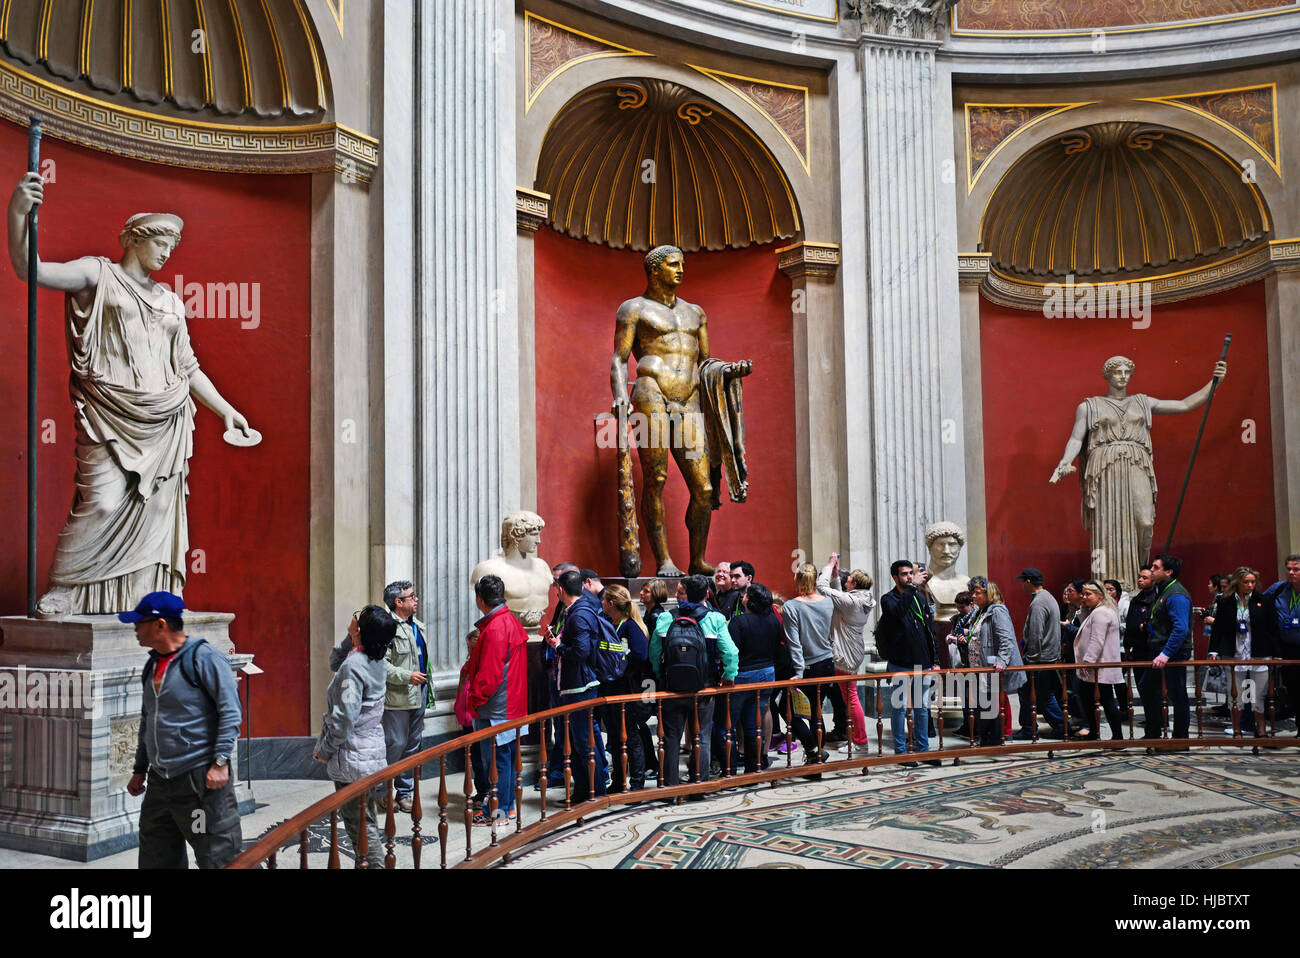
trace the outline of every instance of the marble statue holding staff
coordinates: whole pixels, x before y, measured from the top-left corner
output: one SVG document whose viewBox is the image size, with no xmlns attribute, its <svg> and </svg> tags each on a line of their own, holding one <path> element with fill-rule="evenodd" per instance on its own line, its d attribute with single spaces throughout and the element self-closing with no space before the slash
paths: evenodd
<svg viewBox="0 0 1300 958">
<path fill-rule="evenodd" d="M 1086 398 L 1077 408 L 1073 430 L 1050 482 L 1055 483 L 1076 469 L 1071 463 L 1077 455 L 1082 471 L 1082 521 L 1091 536 L 1092 570 L 1096 578 L 1116 578 L 1127 592 L 1136 589 L 1138 569 L 1150 558 L 1157 492 L 1150 433 L 1153 415 L 1190 412 L 1204 404 L 1215 380 L 1222 380 L 1227 374 L 1227 362 L 1216 363 L 1210 383 L 1182 400 L 1160 400 L 1141 394 L 1127 395 L 1127 387 L 1136 367 L 1133 361 L 1121 355 L 1107 359 L 1101 372 L 1110 385 L 1106 395 Z"/>
<path fill-rule="evenodd" d="M 156 590 L 183 593 L 188 549 L 187 484 L 196 398 L 224 420 L 228 443 L 249 446 L 260 438 L 200 369 L 188 336 L 184 304 L 175 293 L 149 276 L 164 265 L 180 240 L 183 221 L 170 213 L 140 213 L 128 219 L 117 238 L 124 251 L 120 263 L 89 255 L 64 263 L 38 263 L 37 284 L 66 293 L 65 330 L 71 373 L 69 389 L 75 412 L 76 493 L 68 519 L 58 539 L 47 592 L 36 606 L 39 616 L 120 612 L 134 607 L 140 596 Z M 44 200 L 41 175 L 28 172 L 15 188 L 9 208 L 9 255 L 16 273 L 25 279 L 28 269 L 26 213 Z"/>
</svg>

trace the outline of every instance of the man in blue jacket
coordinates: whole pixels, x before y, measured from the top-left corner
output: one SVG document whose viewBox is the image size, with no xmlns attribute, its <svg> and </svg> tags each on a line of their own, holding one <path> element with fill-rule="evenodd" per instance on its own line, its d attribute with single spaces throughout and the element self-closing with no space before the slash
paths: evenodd
<svg viewBox="0 0 1300 958">
<path fill-rule="evenodd" d="M 199 869 L 222 869 L 240 853 L 242 842 L 239 815 L 229 767 L 242 716 L 234 675 L 226 656 L 203 640 L 185 636 L 182 599 L 168 592 L 146 594 L 133 611 L 119 614 L 120 621 L 134 623 L 138 642 L 151 650 L 145 669 L 143 701 L 134 772 L 126 788 L 132 796 L 145 795 L 139 822 L 139 868 L 187 868 L 186 842 L 193 848 Z"/>
<path fill-rule="evenodd" d="M 1300 552 L 1285 557 L 1285 578 L 1271 586 L 1265 593 L 1274 602 L 1278 616 L 1281 658 L 1293 660 L 1300 659 Z M 1291 666 L 1279 669 L 1281 682 L 1290 694 L 1285 713 L 1279 712 L 1275 718 L 1280 721 L 1296 714 L 1300 695 L 1300 667 Z"/>
<path fill-rule="evenodd" d="M 1190 708 L 1186 684 L 1186 667 L 1169 664 L 1191 659 L 1193 647 L 1190 625 L 1192 604 L 1190 594 L 1177 580 L 1182 562 L 1174 556 L 1162 554 L 1152 562 L 1151 575 L 1157 591 L 1149 619 L 1148 653 L 1153 655 L 1151 670 L 1146 671 L 1138 684 L 1144 712 L 1145 739 L 1160 738 L 1164 729 L 1161 682 L 1166 686 L 1168 702 L 1173 712 L 1173 739 L 1185 739 L 1189 736 Z"/>
<path fill-rule="evenodd" d="M 585 589 L 582 572 L 566 571 L 559 578 L 560 600 L 565 610 L 564 627 L 557 640 L 556 651 L 559 657 L 559 704 L 564 705 L 598 698 L 600 683 L 592 663 L 602 632 L 599 620 L 602 611 L 599 597 Z M 574 710 L 569 716 L 572 782 L 571 802 L 585 801 L 591 794 L 602 795 L 606 793 L 607 763 L 599 720 L 592 710 Z M 563 768 L 563 739 L 561 733 L 558 737 L 561 748 L 548 762 Z M 589 749 L 594 747 L 595 781 L 590 783 L 588 774 Z"/>
</svg>

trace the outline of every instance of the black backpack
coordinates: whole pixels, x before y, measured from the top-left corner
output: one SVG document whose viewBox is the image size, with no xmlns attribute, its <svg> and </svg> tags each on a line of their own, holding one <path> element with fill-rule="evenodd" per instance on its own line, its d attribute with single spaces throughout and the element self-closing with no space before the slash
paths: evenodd
<svg viewBox="0 0 1300 958">
<path fill-rule="evenodd" d="M 674 693 L 695 693 L 718 681 L 713 664 L 716 655 L 711 655 L 710 645 L 697 621 L 687 616 L 677 616 L 669 625 L 661 654 L 660 671 L 666 691 Z"/>
<path fill-rule="evenodd" d="M 627 643 L 619 639 L 613 626 L 604 616 L 596 615 L 600 637 L 598 642 L 594 642 L 589 662 L 599 681 L 603 683 L 614 682 L 623 676 L 626 670 L 628 653 Z"/>
</svg>

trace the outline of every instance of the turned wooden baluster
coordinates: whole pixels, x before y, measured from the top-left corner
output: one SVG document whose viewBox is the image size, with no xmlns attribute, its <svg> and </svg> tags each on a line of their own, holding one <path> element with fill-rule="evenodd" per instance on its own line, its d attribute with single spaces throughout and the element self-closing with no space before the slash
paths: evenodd
<svg viewBox="0 0 1300 958">
<path fill-rule="evenodd" d="M 1203 724 L 1203 713 L 1204 693 L 1200 676 L 1200 666 L 1194 666 L 1193 671 L 1196 700 L 1196 715 L 1197 737 L 1202 739 L 1205 735 Z"/>
<path fill-rule="evenodd" d="M 905 724 L 907 732 L 907 751 L 909 755 L 914 754 L 916 750 L 915 737 L 914 704 L 912 694 L 913 675 L 909 674 L 904 680 L 905 698 Z"/>
<path fill-rule="evenodd" d="M 628 766 L 626 708 L 625 703 L 620 703 L 619 708 L 620 740 L 620 764 L 622 787 L 623 792 L 630 791 L 630 781 L 628 775 Z"/>
<path fill-rule="evenodd" d="M 1068 669 L 1061 672 L 1062 682 L 1062 695 L 1063 735 L 1064 740 L 1068 741 L 1070 737 L 1069 690 L 1076 672 L 1072 669 Z"/>
<path fill-rule="evenodd" d="M 700 768 L 701 748 L 699 713 L 698 712 L 699 704 L 698 693 L 692 699 L 691 729 L 693 736 L 692 753 L 695 772 L 695 781 L 703 781 L 709 770 Z"/>
<path fill-rule="evenodd" d="M 809 720 L 811 724 L 815 716 L 816 722 L 812 726 L 812 730 L 818 752 L 818 758 L 824 746 L 824 719 L 822 711 L 822 702 L 821 683 L 816 683 L 815 688 L 816 698 L 810 702 L 810 713 Z"/>
<path fill-rule="evenodd" d="M 1232 735 L 1233 739 L 1243 737 L 1241 726 L 1241 713 L 1235 668 L 1228 666 L 1228 671 L 1230 678 L 1230 712 L 1233 731 Z"/>
<path fill-rule="evenodd" d="M 853 716 L 853 712 L 849 704 L 848 698 L 844 696 L 844 707 L 846 727 L 846 737 L 848 744 L 848 757 L 852 758 L 852 744 L 855 737 L 855 729 Z M 843 685 L 847 687 L 854 687 L 857 683 L 852 679 L 846 679 Z"/>
<path fill-rule="evenodd" d="M 1161 694 L 1161 713 L 1162 719 L 1161 738 L 1169 737 L 1171 733 L 1168 727 L 1170 713 L 1167 692 L 1167 678 L 1166 673 L 1162 670 L 1158 670 L 1159 687 Z"/>
<path fill-rule="evenodd" d="M 330 827 L 330 848 L 327 868 L 336 870 L 340 868 L 338 848 L 338 816 L 337 809 L 331 810 Z"/>
<path fill-rule="evenodd" d="M 1266 699 L 1267 731 L 1267 736 L 1277 736 L 1275 711 L 1276 695 L 1268 693 L 1277 688 L 1277 675 L 1274 667 L 1268 666 L 1267 679 L 1268 684 L 1265 690 Z"/>
<path fill-rule="evenodd" d="M 495 735 L 477 744 L 474 747 L 486 750 L 486 772 L 488 780 L 487 788 L 488 794 L 485 798 L 485 802 L 480 804 L 480 810 L 486 807 L 488 814 L 491 840 L 490 845 L 495 846 L 497 842 L 496 830 L 497 814 L 499 806 L 498 788 L 499 782 L 499 775 L 496 759 L 496 747 Z"/>
<path fill-rule="evenodd" d="M 876 719 L 877 731 L 877 751 L 878 757 L 883 756 L 883 747 L 884 739 L 883 728 L 882 697 L 881 693 L 882 681 L 877 678 L 875 684 Z M 848 708 L 847 701 L 844 708 Z"/>
<path fill-rule="evenodd" d="M 547 746 L 546 721 L 543 721 L 539 737 L 540 746 L 539 755 L 539 782 L 541 797 L 541 809 L 539 821 L 545 821 L 547 816 L 546 805 L 547 790 L 549 775 L 549 764 Z M 555 728 L 554 720 L 550 720 L 551 729 Z"/>
<path fill-rule="evenodd" d="M 657 778 L 657 788 L 664 788 L 667 769 L 665 762 L 663 704 L 662 699 L 656 698 L 657 726 L 656 724 L 657 756 L 659 770 Z"/>
<path fill-rule="evenodd" d="M 730 705 L 731 701 L 731 694 L 728 690 L 724 695 L 724 717 L 723 752 L 721 765 L 722 771 L 722 777 L 730 777 L 732 768 L 733 736 L 733 730 Z M 716 705 L 715 707 L 715 722 L 716 720 Z"/>
<path fill-rule="evenodd" d="M 938 704 L 938 714 L 936 724 L 939 751 L 943 751 L 943 736 L 944 714 L 943 706 L 944 698 L 944 692 L 941 681 L 937 683 L 940 686 L 936 692 Z M 929 699 L 935 696 L 927 696 L 927 715 L 929 711 Z M 932 689 L 936 686 L 932 683 L 931 687 Z"/>
<path fill-rule="evenodd" d="M 588 793 L 587 802 L 595 801 L 598 796 L 598 789 L 596 781 L 596 747 L 594 713 L 594 706 L 589 706 L 586 711 L 588 726 L 588 760 Z"/>
<path fill-rule="evenodd" d="M 391 870 L 396 868 L 396 859 L 394 850 L 396 830 L 395 820 L 394 779 L 388 779 L 387 786 L 389 799 L 386 816 L 385 829 L 385 843 L 386 847 L 385 862 L 385 870 Z M 416 789 L 418 793 L 418 781 L 417 781 Z M 413 793 L 414 801 L 416 793 Z"/>
<path fill-rule="evenodd" d="M 267 859 L 267 870 L 277 870 L 277 852 L 273 851 Z"/>
<path fill-rule="evenodd" d="M 570 718 L 572 713 L 568 713 L 563 716 L 564 736 L 564 765 L 563 769 L 564 779 L 564 807 L 566 811 L 572 808 L 572 758 L 571 725 Z"/>
<path fill-rule="evenodd" d="M 1124 678 L 1126 691 L 1128 728 L 1130 741 L 1135 738 L 1135 701 L 1137 697 L 1137 685 L 1134 675 L 1134 670 L 1127 666 L 1124 670 Z"/>
<path fill-rule="evenodd" d="M 437 802 L 439 811 L 438 831 L 440 850 L 440 868 L 447 869 L 447 844 L 449 832 L 449 825 L 447 815 L 447 810 L 449 802 L 449 795 L 447 787 L 446 760 L 445 755 L 439 757 L 439 789 Z"/>
<path fill-rule="evenodd" d="M 359 815 L 358 838 L 354 850 L 356 854 L 356 868 L 368 868 L 367 860 L 369 848 L 368 823 L 366 801 L 366 794 L 357 797 Z M 391 792 L 390 795 L 390 808 L 389 813 L 391 816 Z"/>
<path fill-rule="evenodd" d="M 517 832 L 522 830 L 523 778 L 522 749 L 522 729 L 516 731 L 514 743 L 515 783 L 515 802 L 514 807 Z"/>
<path fill-rule="evenodd" d="M 304 828 L 300 833 L 299 852 L 299 865 L 300 869 L 305 870 L 309 868 L 308 859 L 309 836 L 308 829 Z"/>
<path fill-rule="evenodd" d="M 786 765 L 789 769 L 792 765 L 791 752 L 792 754 L 792 733 L 793 711 L 791 690 L 787 689 L 784 694 L 785 716 L 785 735 L 784 733 Z"/>
<path fill-rule="evenodd" d="M 1101 721 L 1102 715 L 1100 697 L 1100 685 L 1099 678 L 1100 668 L 1096 666 L 1093 670 L 1092 690 L 1093 698 L 1093 709 L 1092 732 L 1095 740 L 1100 742 L 1103 738 Z"/>
<path fill-rule="evenodd" d="M 766 742 L 764 741 L 762 715 L 761 694 L 760 690 L 755 690 L 754 695 L 755 723 L 755 734 L 753 744 L 753 762 L 755 766 L 755 771 L 762 771 L 763 760 L 766 756 Z"/>
<path fill-rule="evenodd" d="M 421 768 L 417 766 L 414 770 L 414 783 L 412 816 L 412 848 L 413 866 L 416 870 L 420 869 L 422 847 L 423 843 L 422 834 Z"/>
<path fill-rule="evenodd" d="M 1034 681 L 1037 673 L 1025 672 L 1028 679 L 1031 709 L 1030 716 L 1031 740 L 1036 743 L 1039 737 L 1037 704 L 1036 699 L 1036 682 Z"/>
<path fill-rule="evenodd" d="M 472 749 L 477 745 L 465 745 L 464 750 L 464 772 L 462 788 L 464 796 L 464 816 L 466 839 L 465 861 L 471 860 L 472 848 L 473 811 L 472 800 L 474 787 L 472 777 Z"/>
</svg>

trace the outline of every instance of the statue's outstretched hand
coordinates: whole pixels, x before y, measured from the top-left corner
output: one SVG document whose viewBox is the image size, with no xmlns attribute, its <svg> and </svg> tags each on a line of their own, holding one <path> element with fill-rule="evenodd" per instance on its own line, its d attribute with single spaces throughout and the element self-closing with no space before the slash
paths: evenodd
<svg viewBox="0 0 1300 958">
<path fill-rule="evenodd" d="M 250 428 L 246 418 L 235 410 L 231 409 L 224 417 L 224 422 L 227 433 L 237 427 L 247 436 L 250 432 Z"/>
<path fill-rule="evenodd" d="M 16 214 L 24 216 L 33 208 L 40 205 L 43 201 L 43 181 L 40 173 L 34 172 L 27 172 L 21 179 L 15 189 L 11 199 L 10 210 Z"/>
<path fill-rule="evenodd" d="M 1076 471 L 1076 467 L 1069 463 L 1061 463 L 1055 469 L 1049 481 L 1051 484 L 1055 484 L 1063 477 Z"/>
<path fill-rule="evenodd" d="M 723 371 L 726 378 L 741 378 L 751 375 L 753 366 L 752 361 L 745 360 L 726 364 Z"/>
</svg>

